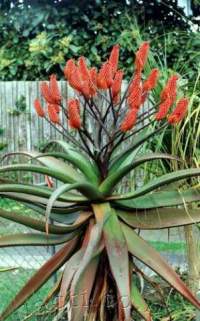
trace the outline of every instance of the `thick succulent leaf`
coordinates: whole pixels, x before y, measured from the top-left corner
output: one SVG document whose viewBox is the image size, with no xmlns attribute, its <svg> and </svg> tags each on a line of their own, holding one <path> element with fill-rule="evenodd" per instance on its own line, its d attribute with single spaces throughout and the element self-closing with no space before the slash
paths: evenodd
<svg viewBox="0 0 200 321">
<path fill-rule="evenodd" d="M 78 213 L 72 213 L 65 216 L 63 215 L 52 213 L 51 214 L 51 219 L 55 221 L 56 222 L 63 224 L 73 224 L 78 218 L 80 214 Z"/>
<path fill-rule="evenodd" d="M 164 279 L 182 295 L 195 306 L 200 310 L 200 303 L 197 299 L 187 287 L 177 274 L 160 255 L 160 254 L 153 249 L 150 245 L 139 236 L 137 234 L 134 230 L 125 224 L 121 223 L 122 227 L 127 243 L 129 252 L 135 257 L 141 261 L 148 266 L 157 273 Z"/>
<path fill-rule="evenodd" d="M 112 273 L 115 280 L 120 295 L 120 299 L 123 310 L 124 316 L 124 320 L 130 320 L 130 307 L 129 303 L 130 297 L 130 291 L 129 268 L 129 263 L 128 252 L 125 238 L 121 229 L 121 227 L 115 212 L 112 210 L 106 213 L 106 219 L 103 230 L 104 234 L 105 245 L 108 256 L 108 258 Z"/>
<path fill-rule="evenodd" d="M 103 222 L 102 222 L 94 225 L 91 229 L 91 231 L 88 237 L 87 247 L 84 254 L 81 264 L 79 268 L 74 277 L 71 288 L 71 294 L 73 295 L 75 294 L 77 285 L 81 277 L 84 273 L 89 263 L 97 254 L 98 251 L 99 253 L 99 246 L 102 234 Z"/>
<path fill-rule="evenodd" d="M 34 233 L 24 233 L 14 234 L 3 236 L 0 237 L 0 247 L 19 246 L 44 246 L 60 244 L 65 243 L 73 238 L 79 233 L 80 233 L 80 230 L 79 230 L 68 233 L 66 236 L 44 234 Z"/>
<path fill-rule="evenodd" d="M 97 204 L 93 206 L 95 212 L 101 211 L 104 222 L 103 228 L 103 232 L 104 240 L 109 262 L 113 276 L 115 280 L 119 293 L 121 302 L 125 316 L 125 320 L 130 320 L 130 307 L 129 303 L 130 297 L 130 291 L 129 268 L 129 263 L 128 252 L 125 238 L 121 229 L 120 223 L 114 210 L 110 206 L 108 202 L 103 204 Z"/>
<path fill-rule="evenodd" d="M 60 180 L 61 182 L 68 183 L 74 183 L 76 182 L 75 177 L 71 176 L 67 171 L 62 171 L 55 168 L 50 168 L 43 166 L 34 165 L 26 164 L 22 164 L 18 165 L 12 165 L 4 166 L 0 167 L 0 173 L 5 173 L 11 171 L 15 172 L 18 171 L 25 171 L 47 175 L 53 178 Z"/>
<path fill-rule="evenodd" d="M 71 321 L 80 321 L 87 320 L 87 316 L 85 320 L 85 315 L 87 312 L 90 302 L 90 297 L 94 283 L 98 266 L 100 256 L 96 254 L 96 256 L 92 258 L 90 262 L 88 263 L 87 268 L 84 273 L 79 279 L 78 283 L 76 285 L 75 291 L 73 295 L 72 294 L 70 295 L 72 307 L 72 312 Z"/>
<path fill-rule="evenodd" d="M 121 165 L 122 167 L 124 163 L 125 165 L 126 160 L 131 154 L 133 151 L 139 147 L 144 143 L 150 138 L 152 137 L 162 129 L 162 127 L 152 131 L 152 129 L 146 128 L 135 137 L 134 136 L 134 141 L 132 145 L 124 151 L 118 156 L 116 156 L 111 164 L 109 171 L 111 172 L 115 172 Z"/>
<path fill-rule="evenodd" d="M 51 213 L 51 218 L 53 221 L 61 223 L 66 225 L 67 224 L 73 224 L 77 220 L 80 215 L 81 212 L 85 210 L 87 211 L 91 209 L 87 208 L 79 208 L 76 212 L 76 208 L 72 208 L 74 209 L 66 210 L 66 213 L 64 213 L 64 210 L 62 210 L 60 214 L 58 210 L 53 209 Z M 37 214 L 40 214 L 44 216 L 46 212 L 46 206 L 45 208 L 30 204 L 27 204 L 23 202 L 23 204 L 29 208 L 34 210 Z M 64 214 L 68 214 L 66 215 L 62 215 Z"/>
<path fill-rule="evenodd" d="M 121 162 L 120 160 L 118 163 L 118 161 L 110 167 L 109 172 L 110 175 L 114 173 L 118 170 L 121 170 L 123 167 L 128 165 L 132 163 L 137 155 L 141 148 L 142 147 L 138 147 L 128 155 L 124 155 L 122 150 L 121 155 Z M 116 161 L 114 159 L 113 162 L 110 163 L 113 163 Z M 116 158 L 117 159 L 119 156 L 116 157 Z M 124 160 L 122 160 L 123 159 L 124 157 Z"/>
<path fill-rule="evenodd" d="M 34 158 L 41 156 L 40 158 L 38 158 L 38 162 L 39 162 L 49 169 L 58 171 L 63 173 L 67 173 L 71 182 L 80 181 L 78 180 L 83 179 L 83 176 L 74 169 L 73 168 L 73 167 L 67 164 L 60 160 L 53 157 L 46 156 L 42 157 L 42 154 L 35 151 L 29 151 L 31 152 L 25 151 L 21 151 L 23 152 L 18 152 L 6 154 L 3 158 L 3 159 L 8 156 L 10 157 L 12 155 L 23 155 L 29 157 Z"/>
<path fill-rule="evenodd" d="M 69 206 L 59 206 L 59 204 L 61 202 L 55 202 L 54 205 L 58 205 L 58 206 L 54 206 L 51 213 L 55 214 L 59 214 L 59 218 L 60 217 L 63 219 L 67 217 L 69 217 L 70 216 L 65 214 L 75 214 L 81 211 L 89 211 L 90 209 L 90 207 L 85 205 L 73 205 L 73 204 Z M 44 200 L 46 201 L 44 203 L 30 202 L 21 200 L 21 203 L 25 205 L 25 207 L 27 207 L 34 210 L 34 211 L 43 215 L 45 215 L 46 207 L 48 201 Z"/>
<path fill-rule="evenodd" d="M 147 162 L 155 160 L 177 160 L 177 158 L 171 155 L 164 154 L 158 153 L 150 154 L 141 156 L 134 160 L 131 164 L 124 166 L 120 169 L 119 169 L 114 173 L 110 175 L 108 172 L 108 177 L 103 181 L 99 188 L 101 192 L 105 195 L 109 195 L 117 183 L 126 175 L 131 171 L 140 165 Z"/>
<path fill-rule="evenodd" d="M 23 214 L 19 214 L 18 212 L 8 211 L 1 209 L 0 210 L 0 217 L 2 217 L 31 228 L 38 231 L 45 232 L 45 222 L 40 221 L 42 220 L 34 219 L 32 218 Z M 63 226 L 59 226 L 54 224 L 49 224 L 48 229 L 50 234 L 65 234 L 71 231 L 75 230 L 86 223 L 92 214 L 91 212 L 84 212 L 80 213 L 76 221 L 72 224 Z"/>
<path fill-rule="evenodd" d="M 67 155 L 74 159 L 74 165 L 77 160 L 78 160 L 83 164 L 81 164 L 83 172 L 85 172 L 86 167 L 92 171 L 98 179 L 100 176 L 99 170 L 95 162 L 91 161 L 86 155 L 84 155 L 75 149 L 68 143 L 64 141 L 58 140 L 54 140 L 49 142 L 48 143 L 44 148 L 44 150 L 48 150 L 49 147 L 53 145 L 56 145 L 62 148 Z M 84 167 L 85 165 L 85 169 Z"/>
<path fill-rule="evenodd" d="M 90 233 L 88 237 L 87 245 L 81 264 L 75 274 L 71 285 L 70 292 L 70 298 L 72 306 L 72 321 L 78 321 L 83 320 L 85 311 L 87 311 L 90 296 L 99 260 L 99 255 L 103 248 L 103 244 L 100 244 L 102 234 L 103 222 L 99 222 L 91 228 Z"/>
<path fill-rule="evenodd" d="M 51 211 L 55 201 L 64 193 L 74 189 L 76 189 L 92 200 L 102 199 L 100 198 L 102 198 L 100 193 L 99 193 L 98 189 L 89 183 L 79 183 L 75 184 L 65 184 L 57 188 L 52 194 L 50 198 L 46 208 L 46 213 L 45 215 L 47 223 L 50 216 Z"/>
<path fill-rule="evenodd" d="M 16 195 L 16 197 L 20 195 L 22 196 L 23 195 L 27 194 L 26 200 L 27 198 L 27 200 L 32 198 L 32 195 L 35 202 L 36 198 L 33 197 L 36 196 L 48 199 L 52 194 L 53 190 L 43 186 L 44 187 L 22 184 L 0 184 L 0 195 L 8 195 L 12 196 Z M 87 201 L 87 198 L 83 196 L 65 193 L 65 194 L 60 197 L 58 201 L 64 201 L 70 203 L 79 203 L 83 202 L 83 203 Z M 12 194 L 12 192 L 14 192 L 17 194 Z M 67 205 L 63 204 L 63 207 Z M 62 204 L 59 205 L 62 206 Z"/>
<path fill-rule="evenodd" d="M 0 320 L 2 321 L 18 308 L 40 288 L 52 275 L 54 273 L 63 265 L 71 254 L 75 247 L 77 243 L 78 238 L 74 238 L 74 239 L 70 241 L 65 245 L 50 259 L 37 271 L 19 292 L 12 301 L 3 312 L 0 317 Z"/>
<path fill-rule="evenodd" d="M 56 152 L 53 152 L 49 153 L 45 153 L 40 156 L 37 157 L 38 160 L 42 157 L 50 156 L 55 158 L 58 159 L 60 158 L 71 163 L 75 166 L 84 174 L 85 178 L 92 182 L 92 183 L 97 185 L 99 182 L 99 175 L 96 174 L 93 167 L 89 161 L 88 159 L 88 161 L 81 159 L 80 153 L 77 153 L 76 157 L 73 156 L 67 152 L 67 153 Z"/>
<path fill-rule="evenodd" d="M 97 319 L 97 314 L 100 314 L 101 314 L 101 304 L 104 305 L 106 293 L 105 284 L 106 283 L 105 276 L 106 272 L 105 265 L 103 265 L 103 264 L 99 266 L 98 272 L 97 272 L 94 286 L 90 300 L 90 305 L 88 313 L 88 321 L 93 321 Z M 100 321 L 101 320 L 101 316 L 99 315 L 98 321 L 99 320 Z"/>
<path fill-rule="evenodd" d="M 181 205 L 185 205 L 186 203 L 190 203 L 200 201 L 200 189 L 196 189 L 192 188 L 184 191 L 180 191 L 174 190 L 170 191 L 154 192 L 147 195 L 138 197 L 138 198 L 119 201 L 112 202 L 112 205 L 117 208 L 130 210 L 137 209 L 150 209 L 164 207 L 174 206 Z"/>
<path fill-rule="evenodd" d="M 83 211 L 87 212 L 91 210 L 89 207 L 79 207 L 73 206 L 75 207 L 63 208 L 53 208 L 53 209 L 51 213 L 51 218 L 53 221 L 61 223 L 66 225 L 67 224 L 71 224 L 75 223 L 75 222 Z M 46 211 L 46 206 L 45 206 L 41 204 L 35 204 L 23 202 L 20 202 L 25 205 L 25 207 L 32 209 L 35 213 L 33 214 L 39 214 L 43 216 L 45 215 Z"/>
<path fill-rule="evenodd" d="M 75 273 L 78 269 L 81 263 L 81 262 L 84 252 L 81 248 L 78 252 L 77 252 L 66 262 L 62 278 L 59 295 L 58 298 L 58 308 L 61 309 L 63 308 L 66 302 L 67 292 L 70 286 L 72 280 Z"/>
<path fill-rule="evenodd" d="M 144 299 L 142 295 L 137 287 L 136 282 L 136 278 L 134 274 L 133 273 L 131 280 L 131 302 L 136 311 L 143 317 L 145 321 L 152 321 L 151 313 L 150 312 L 149 308 Z"/>
<path fill-rule="evenodd" d="M 174 227 L 180 226 L 187 225 L 200 222 L 200 209 L 172 208 L 158 208 L 150 210 L 141 211 L 143 210 L 137 211 L 117 211 L 118 216 L 125 222 L 129 225 L 135 228 L 144 229 L 158 229 Z"/>
<path fill-rule="evenodd" d="M 122 200 L 123 199 L 131 199 L 144 195 L 161 187 L 167 184 L 168 184 L 184 179 L 200 176 L 200 168 L 192 168 L 188 169 L 182 170 L 175 171 L 175 172 L 163 175 L 144 185 L 143 187 L 139 188 L 135 191 L 125 194 L 121 195 L 117 195 L 109 198 L 110 199 Z"/>
</svg>

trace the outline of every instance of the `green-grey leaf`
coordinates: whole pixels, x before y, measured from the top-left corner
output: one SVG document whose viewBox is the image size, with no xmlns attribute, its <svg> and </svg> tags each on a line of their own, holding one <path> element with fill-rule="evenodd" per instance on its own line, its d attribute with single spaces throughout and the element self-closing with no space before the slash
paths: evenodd
<svg viewBox="0 0 200 321">
<path fill-rule="evenodd" d="M 61 244 L 66 242 L 70 240 L 76 236 L 78 232 L 79 231 L 75 231 L 75 232 L 68 233 L 67 235 L 63 236 L 58 235 L 54 235 L 34 233 L 24 233 L 14 234 L 3 236 L 0 237 L 0 247 L 19 246 L 42 246 L 47 245 L 45 246 L 52 245 Z"/>
<path fill-rule="evenodd" d="M 120 209 L 125 209 L 129 210 L 138 209 L 150 209 L 164 207 L 175 206 L 180 205 L 184 205 L 187 203 L 195 202 L 200 201 L 200 189 L 191 188 L 191 189 L 180 191 L 176 190 L 168 191 L 156 192 L 150 193 L 146 195 L 131 199 L 112 202 L 113 206 Z"/>
<path fill-rule="evenodd" d="M 175 172 L 163 175 L 144 185 L 143 187 L 139 188 L 135 191 L 125 194 L 112 197 L 109 199 L 115 199 L 119 200 L 126 199 L 132 199 L 146 194 L 150 192 L 167 184 L 178 181 L 179 180 L 189 178 L 200 176 L 200 168 L 192 168 L 188 169 L 182 170 L 175 171 Z"/>
<path fill-rule="evenodd" d="M 146 162 L 156 160 L 164 160 L 162 159 L 171 160 L 177 160 L 177 158 L 171 155 L 158 153 L 151 153 L 153 154 L 144 155 L 137 158 L 131 163 L 128 165 L 124 166 L 120 169 L 119 169 L 114 173 L 110 175 L 108 173 L 108 177 L 104 180 L 100 186 L 99 190 L 105 195 L 109 195 L 112 190 L 119 181 L 126 175 L 131 171 L 140 165 Z"/>
<path fill-rule="evenodd" d="M 158 229 L 174 227 L 192 224 L 200 222 L 200 209 L 172 208 L 156 208 L 158 209 L 153 209 L 142 211 L 144 210 L 134 211 L 123 211 L 117 210 L 117 213 L 120 218 L 129 225 L 135 228 L 144 229 Z"/>
<path fill-rule="evenodd" d="M 164 279 L 182 295 L 195 306 L 200 310 L 200 303 L 197 299 L 187 287 L 177 274 L 160 255 L 160 254 L 153 249 L 150 245 L 139 236 L 137 234 L 134 230 L 125 224 L 121 223 L 122 227 L 127 243 L 129 252 L 135 257 L 141 261 L 148 266 L 157 273 Z"/>
</svg>

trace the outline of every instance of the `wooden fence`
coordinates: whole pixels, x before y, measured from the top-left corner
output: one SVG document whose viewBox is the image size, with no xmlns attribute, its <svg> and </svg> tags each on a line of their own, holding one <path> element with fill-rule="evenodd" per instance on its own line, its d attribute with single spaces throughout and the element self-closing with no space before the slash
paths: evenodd
<svg viewBox="0 0 200 321">
<path fill-rule="evenodd" d="M 5 81 L 0 82 L 0 126 L 3 130 L 3 132 L 0 136 L 0 142 L 7 145 L 7 151 L 14 151 L 38 149 L 39 145 L 51 139 L 59 138 L 62 136 L 43 119 L 39 119 L 34 110 L 33 106 L 33 102 L 36 97 L 40 97 L 39 89 L 40 85 L 40 81 Z M 66 81 L 61 81 L 59 85 L 64 97 L 67 98 L 73 94 L 71 89 L 67 85 Z M 25 110 L 20 112 L 20 111 L 25 106 Z"/>
</svg>

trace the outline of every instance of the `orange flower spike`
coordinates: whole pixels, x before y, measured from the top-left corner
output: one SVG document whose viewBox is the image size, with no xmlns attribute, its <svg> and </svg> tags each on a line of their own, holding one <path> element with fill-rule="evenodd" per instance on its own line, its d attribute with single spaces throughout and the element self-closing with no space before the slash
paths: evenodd
<svg viewBox="0 0 200 321">
<path fill-rule="evenodd" d="M 97 86 L 98 88 L 103 90 L 107 89 L 107 84 L 105 78 L 106 77 L 102 74 L 101 69 L 97 76 Z"/>
<path fill-rule="evenodd" d="M 76 67 L 73 59 L 69 59 L 66 64 L 66 65 L 64 69 L 64 74 L 66 79 L 69 80 L 70 76 L 74 70 L 75 68 Z"/>
<path fill-rule="evenodd" d="M 48 85 L 47 82 L 42 82 L 40 86 L 41 92 L 41 93 L 43 97 L 46 101 L 46 102 L 51 104 L 55 103 L 55 102 L 51 93 Z"/>
<path fill-rule="evenodd" d="M 124 74 L 122 70 L 118 70 L 115 75 L 113 83 L 111 88 L 112 94 L 113 99 L 114 97 L 118 96 L 118 95 L 120 92 L 123 78 L 123 74 Z"/>
<path fill-rule="evenodd" d="M 113 82 L 113 78 L 112 67 L 110 63 L 108 62 L 107 61 L 104 65 L 104 73 L 107 86 L 107 88 L 110 88 L 112 86 Z"/>
<path fill-rule="evenodd" d="M 171 105 L 171 100 L 169 96 L 165 101 L 161 103 L 159 107 L 159 111 L 156 113 L 155 118 L 155 119 L 159 121 L 160 120 L 161 120 L 166 117 L 169 110 L 172 104 Z"/>
<path fill-rule="evenodd" d="M 172 75 L 168 80 L 166 84 L 161 93 L 160 97 L 162 101 L 166 99 L 167 97 L 171 97 L 172 101 L 172 103 L 175 101 L 176 97 L 177 82 L 179 78 L 177 75 Z"/>
<path fill-rule="evenodd" d="M 70 127 L 76 129 L 80 129 L 81 127 L 80 109 L 80 104 L 78 99 L 70 99 L 68 102 L 68 111 L 69 123 Z"/>
<path fill-rule="evenodd" d="M 134 74 L 134 76 L 129 86 L 128 93 L 128 94 L 132 94 L 131 93 L 134 89 L 136 87 L 140 86 L 141 82 L 141 73 L 142 72 L 138 71 Z"/>
<path fill-rule="evenodd" d="M 143 92 L 152 90 L 156 86 L 159 75 L 159 70 L 157 68 L 153 68 L 151 72 L 146 80 L 144 81 L 143 86 Z"/>
<path fill-rule="evenodd" d="M 138 109 L 140 107 L 141 103 L 142 94 L 142 90 L 141 86 L 135 86 L 132 91 L 127 100 L 127 101 L 129 108 L 134 109 L 132 108 L 136 108 Z"/>
<path fill-rule="evenodd" d="M 82 83 L 80 74 L 78 68 L 75 66 L 72 73 L 70 74 L 69 81 L 70 86 L 76 90 L 80 92 L 82 92 Z"/>
<path fill-rule="evenodd" d="M 112 67 L 109 62 L 107 62 L 102 65 L 102 66 L 97 77 L 97 85 L 99 89 L 107 89 L 111 87 L 113 82 L 112 71 Z"/>
<path fill-rule="evenodd" d="M 56 104 L 51 104 L 52 108 L 54 108 L 57 113 L 61 112 L 60 111 L 60 105 Z"/>
<path fill-rule="evenodd" d="M 48 115 L 51 122 L 55 124 L 60 124 L 60 121 L 59 116 L 54 106 L 55 105 L 48 104 L 47 108 L 48 112 Z"/>
<path fill-rule="evenodd" d="M 56 80 L 56 75 L 52 74 L 50 77 L 50 80 L 49 87 L 51 95 L 57 105 L 59 105 L 61 102 L 61 96 L 60 91 L 58 85 L 57 78 Z"/>
<path fill-rule="evenodd" d="M 35 99 L 34 102 L 34 107 L 36 112 L 39 117 L 44 117 L 45 115 L 45 111 L 43 109 L 39 99 Z"/>
<path fill-rule="evenodd" d="M 120 129 L 122 132 L 126 132 L 130 130 L 135 125 L 137 118 L 137 114 L 138 110 L 137 109 L 133 109 L 129 111 L 126 115 L 124 119 L 121 124 Z"/>
<path fill-rule="evenodd" d="M 83 95 L 86 99 L 89 99 L 91 95 L 91 91 L 89 82 L 88 81 L 84 81 L 86 82 L 83 82 L 81 87 L 81 91 Z"/>
<path fill-rule="evenodd" d="M 174 110 L 170 116 L 169 114 L 168 121 L 169 123 L 174 124 L 179 123 L 184 117 L 187 111 L 189 103 L 189 99 L 187 98 L 181 98 L 177 103 L 177 104 Z"/>
<path fill-rule="evenodd" d="M 103 90 L 107 89 L 107 84 L 105 76 L 105 68 L 103 64 L 102 67 L 101 67 L 99 72 L 97 76 L 97 86 L 99 89 L 103 89 Z"/>
<path fill-rule="evenodd" d="M 78 61 L 78 66 L 80 75 L 82 80 L 85 81 L 89 81 L 89 77 L 90 77 L 88 68 L 84 57 L 82 56 L 81 56 Z"/>
<path fill-rule="evenodd" d="M 147 60 L 149 49 L 150 45 L 149 47 L 149 42 L 144 42 L 144 44 L 143 42 L 136 53 L 135 62 L 135 67 L 137 71 L 142 71 L 144 67 Z"/>
<path fill-rule="evenodd" d="M 117 43 L 117 45 L 114 45 L 112 49 L 110 55 L 109 60 L 110 66 L 111 64 L 113 74 L 115 74 L 116 70 L 117 72 L 119 57 L 119 53 L 120 47 Z"/>
</svg>

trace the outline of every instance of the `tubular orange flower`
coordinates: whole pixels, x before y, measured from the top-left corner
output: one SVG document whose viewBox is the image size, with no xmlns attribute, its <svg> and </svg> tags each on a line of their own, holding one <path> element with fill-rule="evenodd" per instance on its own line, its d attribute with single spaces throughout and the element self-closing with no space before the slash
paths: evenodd
<svg viewBox="0 0 200 321">
<path fill-rule="evenodd" d="M 52 108 L 54 108 L 57 113 L 61 112 L 60 111 L 60 105 L 56 104 L 51 104 Z"/>
<path fill-rule="evenodd" d="M 135 86 L 132 90 L 132 91 L 127 100 L 127 101 L 129 108 L 133 109 L 134 108 L 138 109 L 140 107 L 141 103 L 142 94 L 142 90 L 141 86 Z"/>
<path fill-rule="evenodd" d="M 131 128 L 135 125 L 137 118 L 137 114 L 138 110 L 136 109 L 133 109 L 129 110 L 121 124 L 120 129 L 122 132 L 126 132 L 131 129 L 133 129 Z"/>
<path fill-rule="evenodd" d="M 99 89 L 107 89 L 111 87 L 113 82 L 112 71 L 112 67 L 110 63 L 108 62 L 107 62 L 102 65 L 102 66 L 97 77 L 97 85 Z"/>
<path fill-rule="evenodd" d="M 68 80 L 71 87 L 80 92 L 82 92 L 82 83 L 80 73 L 77 67 L 78 66 L 74 66 L 73 72 L 70 75 Z"/>
<path fill-rule="evenodd" d="M 144 67 L 148 56 L 149 48 L 149 44 L 148 42 L 144 42 L 144 44 L 143 42 L 136 53 L 135 62 L 135 67 L 137 71 L 142 71 Z"/>
<path fill-rule="evenodd" d="M 122 83 L 123 75 L 124 74 L 122 70 L 118 70 L 115 75 L 113 83 L 111 89 L 112 94 L 112 98 L 114 98 L 119 95 L 121 88 Z"/>
<path fill-rule="evenodd" d="M 134 89 L 136 87 L 140 86 L 141 82 L 141 71 L 136 71 L 133 78 L 131 82 L 128 90 L 128 94 L 132 94 L 131 93 Z"/>
<path fill-rule="evenodd" d="M 169 123 L 174 124 L 179 123 L 184 117 L 186 113 L 188 108 L 189 100 L 188 98 L 181 98 L 177 103 L 177 104 L 173 112 L 169 115 L 168 120 Z"/>
<path fill-rule="evenodd" d="M 41 93 L 43 97 L 46 101 L 46 102 L 51 104 L 55 103 L 55 100 L 54 100 L 49 88 L 48 84 L 46 82 L 42 82 L 40 86 L 41 92 Z"/>
<path fill-rule="evenodd" d="M 110 54 L 109 61 L 110 64 L 112 68 L 113 76 L 116 71 L 117 71 L 119 58 L 119 50 L 120 48 L 118 44 L 116 45 L 114 45 Z"/>
<path fill-rule="evenodd" d="M 159 111 L 156 113 L 155 118 L 157 120 L 161 120 L 166 117 L 167 114 L 172 104 L 171 105 L 171 100 L 169 96 L 165 101 L 161 103 L 159 107 Z"/>
<path fill-rule="evenodd" d="M 85 98 L 88 99 L 90 98 L 91 94 L 91 90 L 90 85 L 88 81 L 86 81 L 82 83 L 81 87 L 81 91 Z"/>
<path fill-rule="evenodd" d="M 68 111 L 69 123 L 70 127 L 76 129 L 80 129 L 81 125 L 80 110 L 80 104 L 78 99 L 70 99 L 68 102 Z"/>
<path fill-rule="evenodd" d="M 144 81 L 143 86 L 143 91 L 148 91 L 152 90 L 156 86 L 159 74 L 159 70 L 156 68 L 154 68 L 150 73 L 147 79 Z"/>
<path fill-rule="evenodd" d="M 61 102 L 61 96 L 60 91 L 58 85 L 57 78 L 56 80 L 56 75 L 52 74 L 50 77 L 50 80 L 49 87 L 51 95 L 53 98 L 53 99 L 58 106 Z"/>
<path fill-rule="evenodd" d="M 42 107 L 39 99 L 35 99 L 34 102 L 34 106 L 35 110 L 39 117 L 44 117 L 45 116 L 45 112 Z"/>
<path fill-rule="evenodd" d="M 105 78 L 105 77 L 102 72 L 99 72 L 97 76 L 97 86 L 99 89 L 106 90 L 107 88 L 107 84 Z"/>
<path fill-rule="evenodd" d="M 85 62 L 85 57 L 81 56 L 78 61 L 78 66 L 80 75 L 82 80 L 85 81 L 89 81 L 89 71 L 87 67 L 86 60 Z"/>
<path fill-rule="evenodd" d="M 73 59 L 69 59 L 66 63 L 66 65 L 64 69 L 64 74 L 66 79 L 69 80 L 70 76 L 74 70 L 75 68 L 75 64 Z"/>
<path fill-rule="evenodd" d="M 176 75 L 172 75 L 168 80 L 166 84 L 161 93 L 160 97 L 162 101 L 168 98 L 169 97 L 170 97 L 172 102 L 173 104 L 176 98 L 177 82 L 177 80 L 180 78 Z"/>
<path fill-rule="evenodd" d="M 48 113 L 48 115 L 51 122 L 56 124 L 60 124 L 60 121 L 59 116 L 56 110 L 54 105 L 50 104 L 49 103 L 47 107 Z"/>
<path fill-rule="evenodd" d="M 89 83 L 90 88 L 90 92 L 91 96 L 95 96 L 96 95 L 97 79 L 97 69 L 94 67 L 89 70 L 90 78 L 90 85 Z"/>
</svg>

